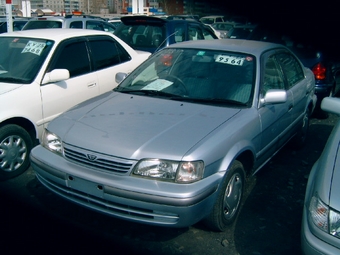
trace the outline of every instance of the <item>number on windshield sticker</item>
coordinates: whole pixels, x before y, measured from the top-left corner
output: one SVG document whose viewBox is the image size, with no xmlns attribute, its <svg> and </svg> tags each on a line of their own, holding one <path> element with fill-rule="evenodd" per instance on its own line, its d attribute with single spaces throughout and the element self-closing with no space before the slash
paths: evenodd
<svg viewBox="0 0 340 255">
<path fill-rule="evenodd" d="M 41 54 L 43 49 L 45 48 L 46 44 L 46 43 L 35 42 L 33 41 L 29 41 L 26 45 L 24 49 L 23 49 L 21 53 L 24 53 L 29 52 L 34 54 L 39 55 Z"/>
<path fill-rule="evenodd" d="M 243 65 L 245 58 L 230 56 L 223 55 L 219 55 L 218 57 L 217 55 L 216 62 L 227 64 L 241 66 Z"/>
</svg>

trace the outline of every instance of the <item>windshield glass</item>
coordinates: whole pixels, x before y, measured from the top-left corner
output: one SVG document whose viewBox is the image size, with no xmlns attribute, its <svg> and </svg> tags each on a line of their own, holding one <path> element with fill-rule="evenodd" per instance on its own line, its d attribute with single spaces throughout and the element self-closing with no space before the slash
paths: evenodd
<svg viewBox="0 0 340 255">
<path fill-rule="evenodd" d="M 27 84 L 31 83 L 39 71 L 42 65 L 45 60 L 47 55 L 52 47 L 54 42 L 42 39 L 31 38 L 9 37 L 0 37 L 0 46 L 1 50 L 0 59 L 0 82 L 18 83 L 22 83 Z"/>
<path fill-rule="evenodd" d="M 156 54 L 140 66 L 117 87 L 116 91 L 127 93 L 135 93 L 148 96 L 167 97 L 171 99 L 216 104 L 233 102 L 239 104 L 250 105 L 252 101 L 252 97 L 255 77 L 255 57 L 248 54 L 220 51 L 214 51 L 191 49 L 165 49 Z"/>
</svg>

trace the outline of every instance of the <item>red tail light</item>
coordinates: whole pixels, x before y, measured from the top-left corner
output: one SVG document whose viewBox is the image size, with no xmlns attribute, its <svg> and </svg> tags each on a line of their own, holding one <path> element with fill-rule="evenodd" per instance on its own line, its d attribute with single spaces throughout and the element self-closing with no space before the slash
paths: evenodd
<svg viewBox="0 0 340 255">
<path fill-rule="evenodd" d="M 314 73 L 315 77 L 315 79 L 320 80 L 322 80 L 326 78 L 326 68 L 323 64 L 319 63 L 313 67 L 312 72 Z"/>
</svg>

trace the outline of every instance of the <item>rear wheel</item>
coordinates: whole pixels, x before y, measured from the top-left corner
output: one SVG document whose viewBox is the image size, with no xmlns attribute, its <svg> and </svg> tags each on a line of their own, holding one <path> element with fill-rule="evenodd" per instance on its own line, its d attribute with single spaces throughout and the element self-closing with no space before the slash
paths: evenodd
<svg viewBox="0 0 340 255">
<path fill-rule="evenodd" d="M 18 125 L 10 124 L 11 125 L 6 125 L 0 128 L 0 180 L 6 180 L 17 176 L 24 172 L 28 168 L 29 164 L 29 154 L 32 148 L 33 144 L 32 140 L 30 136 L 27 131 Z"/>
<path fill-rule="evenodd" d="M 231 224 L 235 221 L 239 212 L 244 191 L 245 181 L 245 175 L 243 166 L 241 162 L 235 161 L 227 172 L 221 188 L 216 202 L 210 215 L 204 220 L 206 225 L 213 230 L 218 231 L 223 231 Z"/>
</svg>

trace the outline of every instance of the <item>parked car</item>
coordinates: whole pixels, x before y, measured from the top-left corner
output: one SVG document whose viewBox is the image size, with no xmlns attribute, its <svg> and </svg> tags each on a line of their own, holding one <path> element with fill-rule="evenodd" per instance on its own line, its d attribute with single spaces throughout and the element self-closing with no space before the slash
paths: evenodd
<svg viewBox="0 0 340 255">
<path fill-rule="evenodd" d="M 227 38 L 236 39 L 242 39 L 264 41 L 283 44 L 291 49 L 300 59 L 304 65 L 312 70 L 315 76 L 316 85 L 315 90 L 318 100 L 317 107 L 316 107 L 318 114 L 322 113 L 320 108 L 320 104 L 323 98 L 336 95 L 340 90 L 340 84 L 336 83 L 337 78 L 340 74 L 340 61 L 331 55 L 326 53 L 325 51 L 320 50 L 315 46 L 302 41 L 298 41 L 290 36 L 277 32 L 256 24 L 249 24 L 247 25 L 239 25 L 232 28 L 227 34 Z"/>
<path fill-rule="evenodd" d="M 32 30 L 0 34 L 0 108 L 5 110 L 0 111 L 0 179 L 7 179 L 18 175 L 27 169 L 29 162 L 28 156 L 32 147 L 41 136 L 44 128 L 50 120 L 69 108 L 83 101 L 111 90 L 117 85 L 114 79 L 116 72 L 130 72 L 150 56 L 149 52 L 137 52 L 115 36 L 106 32 L 81 29 L 77 30 L 71 29 L 63 29 L 56 33 L 54 29 Z"/>
<path fill-rule="evenodd" d="M 340 193 L 339 189 L 340 185 L 340 121 L 337 122 L 328 140 L 320 157 L 314 164 L 309 176 L 306 191 L 303 213 L 301 237 L 302 250 L 303 254 L 310 255 L 333 255 L 340 254 Z M 327 97 L 322 100 L 321 107 L 324 111 L 340 115 L 340 98 Z"/>
<path fill-rule="evenodd" d="M 217 37 L 221 39 L 226 39 L 227 37 L 228 31 L 233 28 L 236 24 L 232 22 L 216 22 L 210 25 L 214 31 Z"/>
<path fill-rule="evenodd" d="M 50 122 L 39 145 L 32 150 L 31 157 L 32 166 L 39 181 L 49 189 L 59 195 L 83 206 L 123 219 L 148 224 L 171 227 L 186 227 L 202 220 L 213 230 L 222 231 L 235 220 L 239 211 L 247 177 L 255 173 L 284 145 L 290 140 L 301 146 L 304 142 L 309 125 L 309 117 L 313 110 L 316 99 L 314 92 L 314 77 L 310 69 L 304 68 L 296 56 L 284 46 L 269 43 L 232 40 L 210 40 L 185 42 L 171 45 L 154 54 L 121 82 L 114 90 L 77 106 Z M 120 81 L 126 75 L 118 73 L 115 77 Z"/>
<path fill-rule="evenodd" d="M 13 22 L 13 31 L 18 31 L 22 30 L 23 26 L 28 22 L 29 18 L 14 18 L 12 22 Z M 0 34 L 2 33 L 6 33 L 7 31 L 7 18 L 0 18 Z"/>
<path fill-rule="evenodd" d="M 136 50 L 148 51 L 152 53 L 174 43 L 192 40 L 205 40 L 218 39 L 213 30 L 209 27 L 195 20 L 186 20 L 180 19 L 170 20 L 156 17 L 144 16 L 127 16 L 121 18 L 122 23 L 117 29 L 114 34 L 120 38 Z"/>
<path fill-rule="evenodd" d="M 225 16 L 221 15 L 208 15 L 210 16 L 205 16 L 200 18 L 199 21 L 205 24 L 211 25 L 212 24 L 216 22 L 222 22 L 226 21 L 225 18 Z"/>
<path fill-rule="evenodd" d="M 41 29 L 46 28 L 62 28 L 83 29 L 88 29 L 104 31 L 114 33 L 116 27 L 110 23 L 101 19 L 97 18 L 79 17 L 69 16 L 67 17 L 36 17 L 29 20 L 22 29 L 23 30 Z"/>
</svg>

